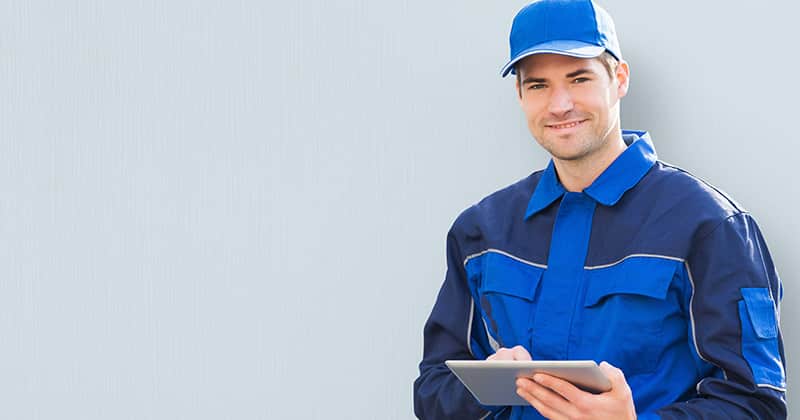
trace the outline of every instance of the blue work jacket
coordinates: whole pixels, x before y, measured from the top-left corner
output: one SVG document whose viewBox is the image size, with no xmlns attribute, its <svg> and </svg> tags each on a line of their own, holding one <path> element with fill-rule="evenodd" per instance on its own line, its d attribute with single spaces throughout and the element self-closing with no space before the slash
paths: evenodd
<svg viewBox="0 0 800 420">
<path fill-rule="evenodd" d="M 639 418 L 786 418 L 784 353 L 778 320 L 782 287 L 762 234 L 750 214 L 719 190 L 680 169 L 657 160 L 651 140 L 646 132 L 624 131 L 627 148 L 584 192 L 567 192 L 559 182 L 552 161 L 547 168 L 493 194 L 461 213 L 447 236 L 447 274 L 424 330 L 424 353 L 414 391 L 415 413 L 423 419 L 542 418 L 532 407 L 488 407 L 480 405 L 443 363 L 450 359 L 485 359 L 501 347 L 525 346 L 535 360 L 605 360 L 623 371 L 630 386 Z"/>
</svg>

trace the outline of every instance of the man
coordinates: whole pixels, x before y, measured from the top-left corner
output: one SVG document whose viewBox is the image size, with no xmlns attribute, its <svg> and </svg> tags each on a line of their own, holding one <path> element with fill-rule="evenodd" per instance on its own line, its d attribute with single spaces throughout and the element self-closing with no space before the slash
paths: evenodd
<svg viewBox="0 0 800 420">
<path fill-rule="evenodd" d="M 516 93 L 533 137 L 553 157 L 547 168 L 489 196 L 460 214 L 447 236 L 447 275 L 424 331 L 424 354 L 415 386 L 415 412 L 419 418 L 609 418 L 786 418 L 784 356 L 778 318 L 782 287 L 762 235 L 750 214 L 720 191 L 680 169 L 658 161 L 648 133 L 620 130 L 619 101 L 628 91 L 629 67 L 622 57 L 610 15 L 590 0 L 541 0 L 524 7 L 514 19 L 510 37 L 511 59 L 501 73 L 516 73 Z M 596 395 L 584 392 L 565 381 L 546 375 L 517 379 L 517 392 L 530 406 L 482 407 L 444 364 L 445 359 L 486 359 L 597 360 L 612 384 L 611 391 Z"/>
</svg>

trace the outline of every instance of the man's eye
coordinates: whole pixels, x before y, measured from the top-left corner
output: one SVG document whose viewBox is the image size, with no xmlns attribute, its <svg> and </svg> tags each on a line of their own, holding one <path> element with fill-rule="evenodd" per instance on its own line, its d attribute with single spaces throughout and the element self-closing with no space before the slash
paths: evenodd
<svg viewBox="0 0 800 420">
<path fill-rule="evenodd" d="M 583 83 L 588 81 L 591 79 L 584 77 L 579 77 L 575 79 L 572 81 L 575 83 Z"/>
<path fill-rule="evenodd" d="M 544 84 L 533 84 L 529 85 L 528 89 L 533 90 L 537 90 L 545 88 L 547 86 Z"/>
</svg>

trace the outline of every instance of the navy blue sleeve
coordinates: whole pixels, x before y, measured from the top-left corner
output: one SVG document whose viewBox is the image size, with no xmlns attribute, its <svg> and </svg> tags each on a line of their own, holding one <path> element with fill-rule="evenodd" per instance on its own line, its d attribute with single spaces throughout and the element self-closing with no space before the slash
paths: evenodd
<svg viewBox="0 0 800 420">
<path fill-rule="evenodd" d="M 490 407 L 482 407 L 466 388 L 444 364 L 446 360 L 467 360 L 487 357 L 483 354 L 473 355 L 470 350 L 471 326 L 475 319 L 472 299 L 467 283 L 466 273 L 463 265 L 464 257 L 461 252 L 454 231 L 455 225 L 448 234 L 447 245 L 447 273 L 430 316 L 424 327 L 424 342 L 423 359 L 419 366 L 420 374 L 414 384 L 414 410 L 419 419 L 473 419 L 490 418 L 493 413 Z"/>
<path fill-rule="evenodd" d="M 778 325 L 781 290 L 780 281 L 761 233 L 754 220 L 747 213 L 736 213 L 697 237 L 686 263 L 693 289 L 689 317 L 695 347 L 700 358 L 716 367 L 717 374 L 702 379 L 696 387 L 697 395 L 689 401 L 668 405 L 657 412 L 664 419 L 709 419 L 713 418 L 748 419 L 781 419 L 787 416 L 785 396 L 785 361 L 781 333 Z"/>
</svg>

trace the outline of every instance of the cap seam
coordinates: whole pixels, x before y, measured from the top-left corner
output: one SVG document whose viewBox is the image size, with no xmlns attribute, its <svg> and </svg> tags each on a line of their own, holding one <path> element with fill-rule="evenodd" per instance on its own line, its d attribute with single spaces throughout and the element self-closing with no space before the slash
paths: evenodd
<svg viewBox="0 0 800 420">
<path fill-rule="evenodd" d="M 602 43 L 601 34 L 601 28 L 599 27 L 598 20 L 598 12 L 593 2 L 590 1 L 589 4 L 592 10 L 592 15 L 594 22 L 595 38 L 595 42 L 600 43 Z"/>
</svg>

